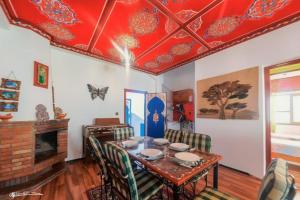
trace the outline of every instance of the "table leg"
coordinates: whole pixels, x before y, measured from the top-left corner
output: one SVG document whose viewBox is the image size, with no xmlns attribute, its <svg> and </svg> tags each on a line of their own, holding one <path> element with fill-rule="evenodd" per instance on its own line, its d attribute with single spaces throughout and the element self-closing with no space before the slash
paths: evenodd
<svg viewBox="0 0 300 200">
<path fill-rule="evenodd" d="M 173 200 L 179 200 L 180 192 L 180 186 L 173 185 L 172 189 L 173 191 Z"/>
<path fill-rule="evenodd" d="M 215 166 L 214 165 L 213 174 L 213 188 L 218 189 L 218 169 L 219 165 L 217 162 Z"/>
</svg>

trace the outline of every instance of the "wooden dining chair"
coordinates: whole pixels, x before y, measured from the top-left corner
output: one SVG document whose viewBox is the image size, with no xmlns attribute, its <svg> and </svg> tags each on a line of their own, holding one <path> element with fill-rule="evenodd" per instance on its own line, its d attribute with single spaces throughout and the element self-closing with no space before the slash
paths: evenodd
<svg viewBox="0 0 300 200">
<path fill-rule="evenodd" d="M 258 196 L 257 200 L 292 200 L 294 197 L 296 189 L 295 188 L 295 181 L 293 177 L 288 174 L 288 165 L 286 161 L 281 159 L 274 159 L 269 166 L 266 174 L 263 179 Z M 232 197 L 215 189 L 210 188 L 206 186 L 205 190 L 200 193 L 194 200 L 235 200 L 239 198 Z"/>
<path fill-rule="evenodd" d="M 211 151 L 211 138 L 209 135 L 194 133 L 187 132 L 183 132 L 183 135 L 181 139 L 181 142 L 189 145 L 191 149 L 192 148 L 195 148 L 203 152 L 210 153 Z M 195 197 L 196 189 L 196 188 L 198 181 L 204 177 L 205 183 L 207 186 L 207 177 L 208 171 L 198 176 L 193 177 L 193 179 L 189 180 L 190 181 L 186 183 L 186 185 L 191 184 L 192 190 L 193 190 L 193 194 Z"/>
<path fill-rule="evenodd" d="M 114 128 L 114 139 L 115 141 L 119 141 L 126 140 L 131 137 L 134 136 L 134 131 L 132 127 L 124 127 L 120 128 Z"/>
<path fill-rule="evenodd" d="M 182 137 L 181 142 L 189 145 L 191 149 L 192 148 L 195 148 L 203 152 L 211 153 L 211 137 L 208 135 L 203 134 L 195 133 L 184 132 Z"/>
<path fill-rule="evenodd" d="M 94 135 L 90 135 L 89 138 L 95 157 L 99 166 L 100 170 L 99 174 L 101 178 L 101 196 L 104 196 L 102 192 L 104 192 L 106 199 L 108 199 L 108 189 L 110 185 L 109 177 L 107 171 L 107 169 L 105 163 L 105 159 L 104 150 L 101 143 L 99 141 Z"/>
<path fill-rule="evenodd" d="M 104 149 L 108 162 L 106 162 L 109 175 L 111 179 L 113 192 L 112 193 L 115 199 L 115 195 L 120 199 L 128 200 L 126 199 L 135 200 L 147 200 L 149 199 L 159 192 L 160 192 L 163 187 L 163 185 L 161 181 L 153 175 L 142 169 L 137 170 L 133 171 L 128 154 L 125 150 L 114 144 L 109 142 L 104 144 Z"/>
<path fill-rule="evenodd" d="M 170 143 L 176 143 L 180 142 L 182 135 L 182 131 L 180 130 L 167 129 L 164 134 L 164 138 L 169 140 Z"/>
</svg>

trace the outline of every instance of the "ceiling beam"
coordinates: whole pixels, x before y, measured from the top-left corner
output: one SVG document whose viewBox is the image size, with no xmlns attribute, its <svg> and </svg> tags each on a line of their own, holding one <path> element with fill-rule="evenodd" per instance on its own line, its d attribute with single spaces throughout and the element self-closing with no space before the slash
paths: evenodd
<svg viewBox="0 0 300 200">
<path fill-rule="evenodd" d="M 158 9 L 167 16 L 168 16 L 178 24 L 181 28 L 187 32 L 196 40 L 201 44 L 209 49 L 210 48 L 208 44 L 199 36 L 192 31 L 187 27 L 189 20 L 187 22 L 183 23 L 178 17 L 162 4 L 157 0 L 149 0 L 149 4 L 150 3 Z"/>
<path fill-rule="evenodd" d="M 102 16 L 100 16 L 100 20 L 98 22 L 96 26 L 96 30 L 93 35 L 91 41 L 89 45 L 88 50 L 88 51 L 92 52 L 91 51 L 94 47 L 99 38 L 102 33 L 105 26 L 111 14 L 113 9 L 116 2 L 116 0 L 107 0 L 105 7 L 103 11 Z"/>
<path fill-rule="evenodd" d="M 179 26 L 178 28 L 171 32 L 171 33 L 164 37 L 149 48 L 145 51 L 140 54 L 136 59 L 136 61 L 143 57 L 143 56 L 147 54 L 157 47 L 171 37 L 181 29 Z"/>
</svg>

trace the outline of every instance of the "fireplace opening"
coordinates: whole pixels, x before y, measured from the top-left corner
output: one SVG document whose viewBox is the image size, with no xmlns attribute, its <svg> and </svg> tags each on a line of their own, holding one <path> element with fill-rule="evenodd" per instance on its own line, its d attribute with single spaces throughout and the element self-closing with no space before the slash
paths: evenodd
<svg viewBox="0 0 300 200">
<path fill-rule="evenodd" d="M 49 132 L 40 134 L 36 134 L 35 153 L 35 163 L 38 163 L 49 158 L 50 157 L 57 154 L 57 131 L 51 131 L 53 132 Z"/>
</svg>

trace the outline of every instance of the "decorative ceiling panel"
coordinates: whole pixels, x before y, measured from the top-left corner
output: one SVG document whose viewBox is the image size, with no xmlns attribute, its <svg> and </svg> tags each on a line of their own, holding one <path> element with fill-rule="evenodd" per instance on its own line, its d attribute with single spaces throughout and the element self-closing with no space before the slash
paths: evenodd
<svg viewBox="0 0 300 200">
<path fill-rule="evenodd" d="M 52 45 L 119 64 L 124 65 L 126 60 L 131 59 L 131 65 L 135 69 L 154 74 L 159 74 L 189 62 L 203 57 L 299 20 L 300 16 L 300 0 L 165 0 L 89 0 L 84 2 L 72 0 L 0 0 L 0 4 L 10 22 L 15 25 L 28 28 L 49 39 Z"/>
<path fill-rule="evenodd" d="M 164 42 L 158 47 L 154 49 L 146 55 L 136 60 L 137 65 L 142 69 L 147 71 L 150 70 L 156 73 L 160 72 L 161 70 L 165 70 L 169 68 L 177 65 L 196 56 L 199 53 L 203 53 L 208 50 L 205 46 L 201 45 L 200 43 L 187 33 L 185 32 L 186 37 L 182 38 L 170 38 Z"/>
<path fill-rule="evenodd" d="M 154 43 L 159 41 L 162 37 L 166 37 L 167 33 L 163 27 L 166 23 L 167 17 L 161 12 L 156 8 L 150 4 L 146 1 L 142 0 L 136 0 L 129 3 L 124 1 L 117 1 L 114 6 L 107 22 L 101 34 L 97 40 L 94 47 L 98 49 L 102 52 L 104 56 L 120 61 L 120 56 L 122 57 L 116 48 L 114 47 L 113 42 L 120 47 L 123 48 L 127 47 L 130 52 L 131 52 L 133 57 L 136 58 L 147 49 L 149 49 Z M 136 6 L 131 6 L 134 4 Z"/>
<path fill-rule="evenodd" d="M 299 13 L 300 7 L 300 1 L 284 0 L 239 0 L 239 6 L 232 6 L 237 0 L 224 0 L 224 1 L 206 13 L 202 17 L 202 25 L 200 29 L 196 31 L 198 35 L 204 39 L 208 43 L 211 48 L 227 43 L 243 36 L 251 32 L 258 30 L 271 24 L 279 21 L 289 16 L 292 16 Z"/>
</svg>

